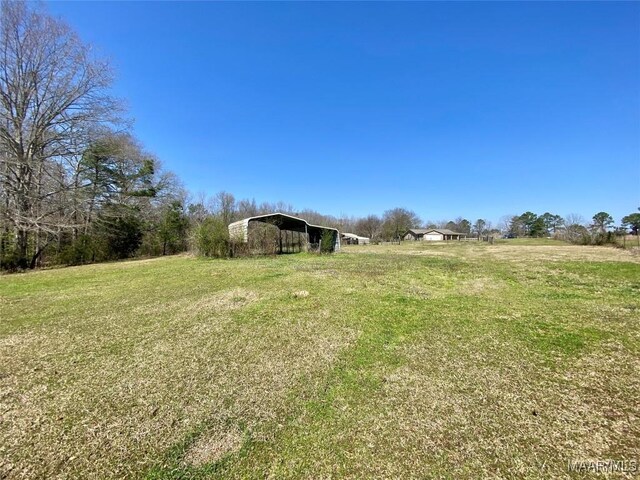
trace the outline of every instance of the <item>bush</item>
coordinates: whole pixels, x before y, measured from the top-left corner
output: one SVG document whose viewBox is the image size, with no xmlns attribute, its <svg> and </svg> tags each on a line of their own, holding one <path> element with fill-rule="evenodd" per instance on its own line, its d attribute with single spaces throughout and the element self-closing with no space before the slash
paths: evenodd
<svg viewBox="0 0 640 480">
<path fill-rule="evenodd" d="M 581 225 L 574 224 L 568 226 L 562 235 L 557 235 L 562 239 L 574 244 L 583 245 L 588 245 L 590 242 L 590 233 L 585 227 Z"/>
<path fill-rule="evenodd" d="M 573 244 L 582 245 L 593 245 L 600 246 L 604 245 L 617 244 L 616 239 L 616 235 L 612 232 L 599 232 L 593 233 L 583 226 L 577 225 L 571 225 L 566 230 L 563 238 Z"/>
<path fill-rule="evenodd" d="M 324 230 L 321 237 L 320 248 L 320 253 L 333 253 L 334 249 L 335 239 L 335 232 L 331 230 Z"/>
<path fill-rule="evenodd" d="M 207 257 L 229 257 L 231 252 L 229 235 L 227 226 L 222 220 L 214 217 L 209 217 L 204 220 L 196 229 L 194 238 L 196 251 L 199 255 Z"/>
<path fill-rule="evenodd" d="M 591 244 L 594 245 L 599 245 L 616 244 L 616 240 L 614 232 L 606 232 L 604 233 L 596 233 L 592 235 Z"/>
<path fill-rule="evenodd" d="M 251 250 L 249 244 L 244 242 L 239 241 L 231 240 L 229 244 L 229 256 L 234 257 L 245 257 L 251 255 Z"/>
<path fill-rule="evenodd" d="M 92 238 L 87 235 L 80 235 L 74 242 L 62 248 L 58 255 L 57 261 L 62 264 L 69 265 L 79 265 L 95 261 L 95 246 Z"/>
<path fill-rule="evenodd" d="M 102 229 L 101 233 L 106 241 L 107 259 L 124 259 L 132 257 L 141 245 L 143 236 L 142 223 L 140 219 L 133 215 L 128 215 L 121 217 L 117 217 L 106 221 L 102 221 Z"/>
<path fill-rule="evenodd" d="M 4 252 L 0 260 L 0 270 L 4 270 L 10 272 L 14 272 L 27 269 L 27 264 L 25 259 L 20 257 L 15 251 L 12 250 L 8 252 Z"/>
</svg>

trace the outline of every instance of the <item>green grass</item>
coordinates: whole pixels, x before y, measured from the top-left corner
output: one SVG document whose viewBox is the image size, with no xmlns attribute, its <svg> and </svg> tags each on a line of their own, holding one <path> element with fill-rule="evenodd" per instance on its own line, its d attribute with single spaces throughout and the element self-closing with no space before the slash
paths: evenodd
<svg viewBox="0 0 640 480">
<path fill-rule="evenodd" d="M 227 260 L 206 260 L 182 256 L 44 271 L 0 277 L 0 478 L 436 478 L 530 478 L 569 477 L 568 460 L 640 460 L 640 259 L 630 251 L 601 247 L 577 247 L 555 242 L 508 241 L 493 245 L 470 243 L 385 245 L 347 248 L 332 256 L 301 255 Z"/>
<path fill-rule="evenodd" d="M 521 238 L 506 239 L 500 238 L 495 240 L 495 244 L 522 245 L 530 245 L 541 246 L 545 245 L 550 246 L 555 246 L 568 245 L 569 243 L 562 240 L 555 239 L 551 238 L 536 238 L 525 237 Z"/>
</svg>

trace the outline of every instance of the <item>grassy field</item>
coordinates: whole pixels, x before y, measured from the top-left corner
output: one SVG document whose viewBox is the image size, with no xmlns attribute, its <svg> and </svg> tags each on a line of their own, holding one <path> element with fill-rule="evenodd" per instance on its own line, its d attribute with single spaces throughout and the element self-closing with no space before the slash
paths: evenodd
<svg viewBox="0 0 640 480">
<path fill-rule="evenodd" d="M 556 242 L 502 242 L 494 244 L 411 244 L 344 248 L 344 252 L 333 256 L 300 255 L 230 260 L 204 260 L 184 256 L 52 270 L 0 277 L 0 478 L 471 478 L 585 478 L 566 469 L 569 460 L 640 460 L 640 255 L 614 248 L 569 246 Z"/>
</svg>

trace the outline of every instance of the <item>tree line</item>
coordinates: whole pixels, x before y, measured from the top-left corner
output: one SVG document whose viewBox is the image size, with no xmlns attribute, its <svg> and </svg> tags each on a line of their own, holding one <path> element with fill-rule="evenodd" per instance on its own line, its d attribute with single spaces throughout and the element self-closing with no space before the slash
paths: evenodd
<svg viewBox="0 0 640 480">
<path fill-rule="evenodd" d="M 565 217 L 547 212 L 540 215 L 528 211 L 520 215 L 509 215 L 502 218 L 502 231 L 509 237 L 552 237 L 579 244 L 595 244 L 614 243 L 614 237 L 630 234 L 638 235 L 640 228 L 640 213 L 632 213 L 623 217 L 617 226 L 615 220 L 609 213 L 602 211 L 595 213 L 592 217 L 590 222 L 586 221 L 580 214 L 570 214 Z"/>
<path fill-rule="evenodd" d="M 403 208 L 390 209 L 381 215 L 370 215 L 359 218 L 326 216 L 312 210 L 297 210 L 285 203 L 257 203 L 252 199 L 236 199 L 231 193 L 221 192 L 209 198 L 189 194 L 175 174 L 163 168 L 161 162 L 134 137 L 122 101 L 109 94 L 114 73 L 108 62 L 92 55 L 91 51 L 64 22 L 48 15 L 42 6 L 4 0 L 0 9 L 0 268 L 10 270 L 60 264 L 69 265 L 145 256 L 173 254 L 192 249 L 207 255 L 225 255 L 229 244 L 227 225 L 238 219 L 277 211 L 302 217 L 311 223 L 329 226 L 381 241 L 398 240 L 408 229 L 422 226 L 446 228 L 470 235 L 496 234 L 507 231 L 516 235 L 539 236 L 588 228 L 583 222 L 546 213 L 538 216 L 530 212 L 512 218 L 501 228 L 492 228 L 491 222 L 481 219 L 471 222 L 465 218 L 436 222 L 423 222 L 414 211 Z M 593 223 L 601 230 L 611 229 L 610 216 L 598 214 Z M 637 233 L 640 213 L 622 219 Z"/>
<path fill-rule="evenodd" d="M 176 220 L 184 193 L 175 175 L 163 170 L 158 159 L 146 151 L 130 133 L 121 101 L 108 94 L 114 76 L 107 62 L 93 57 L 90 50 L 65 23 L 46 14 L 40 6 L 33 7 L 23 2 L 2 1 L 0 8 L 0 259 L 3 268 L 33 268 L 44 263 L 71 263 L 128 257 L 138 252 L 153 253 L 174 251 L 183 248 L 184 238 L 176 238 Z"/>
</svg>

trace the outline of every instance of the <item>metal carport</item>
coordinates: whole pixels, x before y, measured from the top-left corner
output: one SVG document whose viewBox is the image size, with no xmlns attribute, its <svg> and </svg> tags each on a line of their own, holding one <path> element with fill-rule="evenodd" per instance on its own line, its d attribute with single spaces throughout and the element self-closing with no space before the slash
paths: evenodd
<svg viewBox="0 0 640 480">
<path fill-rule="evenodd" d="M 333 242 L 332 251 L 338 251 L 340 248 L 340 235 L 338 230 L 334 228 L 309 224 L 306 220 L 290 215 L 278 212 L 250 217 L 231 223 L 228 227 L 231 240 L 248 243 L 249 239 L 249 224 L 252 222 L 260 222 L 270 224 L 275 226 L 281 231 L 298 232 L 305 235 L 309 244 L 314 248 L 319 248 L 324 233 L 328 231 L 332 233 Z"/>
</svg>

